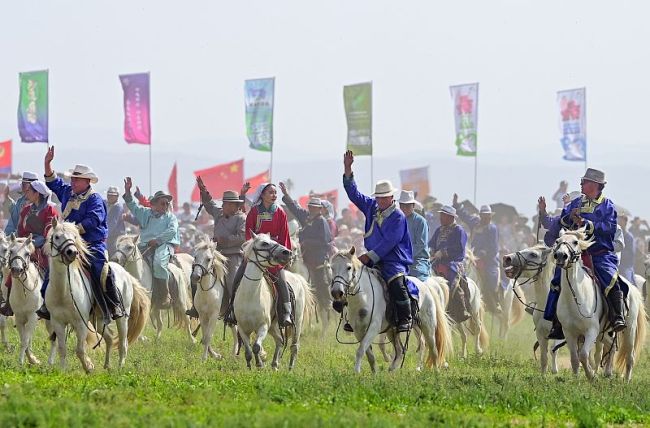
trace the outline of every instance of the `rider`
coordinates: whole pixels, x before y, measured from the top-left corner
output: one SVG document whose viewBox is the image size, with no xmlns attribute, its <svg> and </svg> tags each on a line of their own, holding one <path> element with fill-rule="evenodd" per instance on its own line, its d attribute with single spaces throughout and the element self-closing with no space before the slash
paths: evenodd
<svg viewBox="0 0 650 428">
<path fill-rule="evenodd" d="M 329 294 L 327 280 L 325 274 L 325 262 L 328 258 L 331 246 L 332 238 L 330 227 L 326 219 L 322 214 L 323 207 L 321 199 L 317 198 L 310 198 L 308 204 L 308 209 L 301 208 L 290 196 L 284 183 L 280 182 L 280 188 L 284 196 L 282 199 L 287 208 L 296 218 L 300 224 L 301 228 L 299 232 L 300 247 L 302 252 L 303 261 L 309 273 L 310 282 L 316 290 L 324 293 L 329 299 Z"/>
<path fill-rule="evenodd" d="M 37 265 L 43 273 L 43 282 L 41 288 L 41 294 L 44 298 L 49 279 L 49 269 L 47 256 L 43 253 L 43 246 L 45 242 L 45 238 L 51 226 L 52 219 L 58 215 L 57 211 L 54 205 L 49 202 L 49 197 L 51 193 L 45 184 L 40 181 L 30 181 L 24 190 L 24 194 L 28 203 L 24 205 L 20 213 L 17 232 L 17 237 L 23 237 L 32 236 L 32 240 L 35 250 L 32 254 L 31 258 Z M 6 284 L 8 291 L 7 298 L 4 306 L 0 307 L 0 314 L 9 316 L 13 314 L 9 301 L 9 296 L 11 292 L 11 277 L 9 277 Z"/>
<path fill-rule="evenodd" d="M 428 225 L 425 218 L 415 211 L 416 200 L 413 191 L 402 190 L 400 194 L 399 205 L 406 218 L 413 251 L 413 263 L 409 268 L 409 275 L 416 277 L 424 282 L 429 278 L 431 269 L 429 247 L 428 249 L 429 232 Z"/>
<path fill-rule="evenodd" d="M 349 149 L 344 156 L 344 167 L 343 184 L 349 199 L 365 216 L 365 231 L 364 244 L 368 252 L 358 258 L 364 265 L 378 268 L 388 287 L 388 294 L 395 309 L 396 327 L 398 332 L 410 331 L 412 318 L 410 298 L 406 282 L 406 277 L 409 267 L 413 263 L 412 248 L 406 218 L 403 212 L 397 208 L 393 196 L 396 191 L 389 180 L 381 180 L 376 183 L 374 194 L 369 198 L 358 191 L 352 170 L 354 155 Z"/>
<path fill-rule="evenodd" d="M 71 174 L 70 184 L 66 184 L 62 178 L 56 176 L 51 166 L 55 153 L 53 146 L 48 149 L 44 159 L 45 178 L 47 186 L 57 197 L 61 203 L 62 216 L 65 221 L 75 223 L 82 239 L 86 242 L 89 250 L 88 261 L 92 282 L 93 294 L 103 314 L 103 323 L 108 324 L 111 318 L 115 320 L 124 316 L 119 294 L 108 271 L 107 254 L 105 243 L 107 237 L 106 206 L 101 196 L 92 188 L 91 183 L 95 183 L 99 180 L 90 167 L 83 165 L 76 165 Z M 49 313 L 44 304 L 37 312 L 41 318 L 48 319 Z M 105 288 L 102 287 L 102 278 L 105 278 Z"/>
<path fill-rule="evenodd" d="M 243 260 L 242 246 L 245 241 L 245 230 L 246 216 L 241 208 L 245 201 L 244 196 L 250 188 L 249 183 L 245 183 L 241 190 L 241 196 L 234 191 L 228 190 L 223 193 L 222 200 L 222 206 L 218 207 L 216 202 L 212 198 L 200 176 L 197 176 L 196 182 L 199 189 L 203 206 L 214 219 L 214 226 L 213 239 L 217 244 L 217 250 L 226 257 L 227 276 L 220 311 L 220 317 L 225 315 L 233 288 L 234 276 Z M 197 318 L 199 315 L 194 305 L 186 312 L 189 316 Z M 197 288 L 197 283 L 191 283 L 193 301 Z"/>
<path fill-rule="evenodd" d="M 12 200 L 9 196 L 9 186 L 6 186 L 4 203 L 5 207 L 10 213 L 9 219 L 5 229 L 5 234 L 8 236 L 13 233 L 17 232 L 20 214 L 24 205 L 29 203 L 25 193 L 31 182 L 38 180 L 38 175 L 32 172 L 26 171 L 22 175 L 21 188 L 22 196 L 15 201 Z"/>
<path fill-rule="evenodd" d="M 484 289 L 493 292 L 496 297 L 493 302 L 495 313 L 502 313 L 500 302 L 503 298 L 504 288 L 499 283 L 499 242 L 498 229 L 496 225 L 492 223 L 493 212 L 489 205 L 482 205 L 479 211 L 479 215 L 471 215 L 458 200 L 458 195 L 454 193 L 452 206 L 456 209 L 459 219 L 469 227 L 471 235 L 471 245 L 477 258 L 477 273 Z"/>
<path fill-rule="evenodd" d="M 466 280 L 463 275 L 458 275 L 462 272 L 467 240 L 467 235 L 462 226 L 456 223 L 457 214 L 455 209 L 450 206 L 444 206 L 439 210 L 441 226 L 434 232 L 434 236 L 429 243 L 432 253 L 432 262 L 435 272 L 446 279 L 452 296 L 448 305 L 448 311 L 453 320 L 459 323 L 465 321 L 470 317 L 468 300 L 469 296 Z"/>
<path fill-rule="evenodd" d="M 122 206 L 119 202 L 119 192 L 118 188 L 114 186 L 110 186 L 107 191 L 107 225 L 108 229 L 107 248 L 110 256 L 112 256 L 116 249 L 117 238 L 124 234 L 125 230 L 125 223 L 123 218 L 124 210 Z"/>
<path fill-rule="evenodd" d="M 263 183 L 258 188 L 253 198 L 253 205 L 246 217 L 246 240 L 252 239 L 252 234 L 266 233 L 270 235 L 271 239 L 290 250 L 291 246 L 287 217 L 283 209 L 276 204 L 277 196 L 277 189 L 273 183 Z M 284 266 L 280 265 L 266 269 L 275 281 L 278 294 L 278 320 L 280 327 L 285 327 L 293 324 L 291 316 L 292 308 L 289 289 L 285 277 Z M 235 275 L 232 294 L 230 301 L 230 308 L 225 319 L 226 323 L 236 324 L 233 307 L 235 295 L 245 271 L 247 263 L 245 259 L 240 265 Z"/>
<path fill-rule="evenodd" d="M 616 332 L 622 331 L 626 326 L 624 315 L 624 292 L 627 288 L 626 284 L 622 283 L 617 270 L 617 258 L 614 252 L 614 237 L 617 225 L 617 213 L 613 202 L 604 196 L 602 192 L 606 184 L 604 172 L 589 167 L 581 179 L 581 196 L 571 201 L 563 210 L 559 217 L 552 217 L 546 214 L 546 205 L 544 197 L 540 197 L 538 203 L 540 212 L 544 219 L 545 225 L 549 230 L 545 239 L 546 244 L 552 243 L 558 238 L 560 229 L 574 230 L 584 227 L 588 238 L 594 242 L 583 254 L 583 261 L 587 267 L 592 267 L 602 291 L 609 305 L 611 329 Z M 556 339 L 564 338 L 561 325 L 557 319 L 556 311 L 561 281 L 561 269 L 556 268 L 547 300 L 544 318 L 554 322 L 549 338 Z"/>
<path fill-rule="evenodd" d="M 143 254 L 149 253 L 152 260 L 152 301 L 162 308 L 168 308 L 171 303 L 169 288 L 169 277 L 168 264 L 174 252 L 174 246 L 181 244 L 179 238 L 178 221 L 176 217 L 170 210 L 172 196 L 161 191 L 157 191 L 150 199 L 151 208 L 145 208 L 135 201 L 131 193 L 132 183 L 131 177 L 126 177 L 124 184 L 125 192 L 123 196 L 128 208 L 135 217 L 140 227 L 140 236 L 138 245 Z"/>
</svg>

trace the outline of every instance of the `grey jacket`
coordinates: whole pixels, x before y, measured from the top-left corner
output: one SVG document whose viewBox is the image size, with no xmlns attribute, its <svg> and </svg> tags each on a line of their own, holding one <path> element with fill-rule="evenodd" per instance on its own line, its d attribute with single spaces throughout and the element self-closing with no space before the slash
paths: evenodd
<svg viewBox="0 0 650 428">
<path fill-rule="evenodd" d="M 245 241 L 245 230 L 246 216 L 243 212 L 239 211 L 235 215 L 227 217 L 223 214 L 222 208 L 217 206 L 216 202 L 212 198 L 209 191 L 201 192 L 201 202 L 208 213 L 214 217 L 214 224 L 213 239 L 217 244 L 217 249 L 225 256 L 237 254 L 242 254 L 242 245 Z"/>
</svg>

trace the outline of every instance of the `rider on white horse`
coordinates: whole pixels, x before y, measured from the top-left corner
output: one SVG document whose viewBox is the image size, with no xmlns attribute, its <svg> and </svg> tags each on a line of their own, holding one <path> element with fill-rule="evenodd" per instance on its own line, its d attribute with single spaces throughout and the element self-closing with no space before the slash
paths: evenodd
<svg viewBox="0 0 650 428">
<path fill-rule="evenodd" d="M 70 184 L 66 184 L 62 178 L 56 176 L 51 166 L 54 155 L 54 145 L 48 149 L 44 159 L 45 178 L 47 186 L 57 197 L 61 203 L 62 217 L 68 222 L 75 223 L 83 240 L 87 243 L 90 253 L 88 257 L 89 269 L 91 274 L 93 294 L 102 311 L 104 324 L 110 324 L 111 318 L 115 320 L 124 316 L 120 298 L 117 289 L 108 273 L 107 252 L 105 243 L 107 236 L 107 225 L 106 220 L 107 214 L 105 200 L 92 188 L 91 183 L 95 183 L 99 180 L 90 167 L 83 165 L 77 165 L 71 172 Z M 49 319 L 49 313 L 44 303 L 37 313 L 42 318 Z M 58 248 L 60 252 L 65 248 Z"/>
<path fill-rule="evenodd" d="M 470 318 L 469 291 L 466 280 L 462 274 L 467 240 L 467 235 L 464 229 L 456 222 L 457 214 L 455 208 L 448 206 L 444 206 L 439 210 L 441 226 L 435 232 L 429 244 L 433 253 L 432 262 L 435 272 L 445 278 L 448 282 L 450 290 L 450 298 L 448 306 L 449 315 L 455 322 L 460 323 Z"/>
<path fill-rule="evenodd" d="M 601 193 L 606 184 L 604 172 L 589 167 L 581 180 L 581 187 L 582 195 L 565 207 L 559 217 L 552 217 L 546 214 L 546 205 L 543 196 L 539 200 L 539 208 L 545 224 L 549 230 L 545 239 L 547 243 L 555 241 L 559 235 L 560 229 L 574 230 L 586 226 L 587 237 L 594 242 L 583 255 L 588 255 L 583 260 L 586 266 L 591 267 L 606 298 L 609 305 L 611 329 L 617 333 L 627 327 L 624 316 L 626 284 L 619 277 L 617 269 L 618 259 L 614 251 L 614 238 L 617 226 L 617 213 L 613 202 Z M 555 322 L 549 338 L 563 338 L 560 324 L 555 314 L 561 279 L 561 270 L 556 269 L 547 301 L 544 318 Z"/>
<path fill-rule="evenodd" d="M 492 221 L 493 212 L 489 205 L 480 206 L 479 215 L 473 215 L 468 212 L 458 200 L 458 195 L 454 193 L 452 206 L 456 209 L 459 219 L 468 226 L 471 234 L 471 245 L 475 255 L 478 259 L 476 268 L 484 295 L 489 295 L 488 299 L 492 304 L 495 313 L 501 313 L 501 308 L 500 301 L 503 299 L 504 289 L 503 285 L 499 283 L 499 241 L 498 228 Z"/>
<path fill-rule="evenodd" d="M 227 258 L 226 267 L 227 273 L 220 311 L 220 316 L 225 316 L 232 293 L 235 275 L 243 260 L 243 253 L 242 246 L 246 240 L 245 226 L 246 216 L 242 209 L 246 192 L 250 189 L 249 183 L 245 183 L 241 190 L 241 194 L 231 190 L 226 190 L 222 196 L 222 207 L 218 206 L 207 189 L 200 176 L 195 179 L 201 195 L 201 202 L 206 210 L 214 219 L 213 239 L 217 244 L 217 250 Z M 186 312 L 188 316 L 198 318 L 199 314 L 194 305 Z M 197 288 L 197 284 L 192 282 L 191 287 L 193 301 Z"/>
<path fill-rule="evenodd" d="M 140 227 L 140 235 L 138 243 L 141 252 L 145 255 L 145 259 L 151 259 L 153 284 L 152 285 L 152 301 L 158 304 L 162 308 L 170 308 L 171 300 L 169 290 L 169 277 L 168 264 L 174 252 L 174 247 L 180 244 L 178 225 L 178 221 L 175 215 L 169 209 L 172 200 L 172 196 L 158 190 L 150 200 L 151 208 L 142 207 L 133 197 L 131 193 L 132 183 L 131 177 L 126 177 L 124 185 L 125 191 L 123 197 L 129 209 L 136 219 Z"/>
<path fill-rule="evenodd" d="M 369 251 L 358 258 L 364 265 L 378 268 L 387 285 L 390 301 L 395 310 L 396 328 L 398 332 L 410 331 L 412 319 L 410 296 L 407 288 L 406 277 L 410 266 L 413 262 L 412 247 L 405 215 L 396 206 L 393 196 L 396 191 L 389 180 L 381 180 L 377 182 L 374 194 L 370 197 L 364 195 L 357 189 L 352 170 L 352 165 L 354 158 L 352 151 L 347 151 L 344 156 L 344 169 L 343 184 L 349 199 L 365 216 L 365 229 L 364 246 Z M 334 309 L 341 313 L 342 307 L 338 304 Z"/>
<path fill-rule="evenodd" d="M 26 190 L 31 182 L 38 180 L 38 175 L 32 172 L 26 171 L 22 173 L 21 190 L 22 196 L 15 201 L 12 200 L 9 196 L 9 186 L 6 187 L 5 199 L 3 203 L 5 211 L 10 213 L 9 219 L 5 228 L 5 235 L 8 236 L 18 231 L 19 217 L 23 206 L 29 203 L 25 194 Z"/>
<path fill-rule="evenodd" d="M 411 241 L 413 256 L 413 262 L 409 268 L 409 275 L 417 278 L 426 283 L 431 273 L 430 255 L 428 246 L 429 234 L 428 225 L 425 218 L 415 211 L 416 200 L 413 191 L 402 190 L 400 194 L 399 203 L 400 209 L 405 215 Z"/>
</svg>

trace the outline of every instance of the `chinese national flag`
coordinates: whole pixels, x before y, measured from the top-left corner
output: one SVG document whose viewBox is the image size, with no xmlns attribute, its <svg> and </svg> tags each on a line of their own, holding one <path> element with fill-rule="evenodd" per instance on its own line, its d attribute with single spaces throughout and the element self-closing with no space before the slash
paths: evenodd
<svg viewBox="0 0 650 428">
<path fill-rule="evenodd" d="M 173 207 L 174 211 L 178 211 L 178 195 L 177 172 L 177 166 L 176 162 L 175 162 L 169 177 L 168 184 L 168 192 L 172 195 L 173 199 Z"/>
<path fill-rule="evenodd" d="M 0 143 L 0 173 L 4 173 L 9 174 L 12 172 L 12 140 L 8 140 Z"/>
<path fill-rule="evenodd" d="M 310 198 L 314 197 L 331 202 L 334 207 L 335 211 L 338 209 L 338 189 L 333 190 L 321 193 L 312 192 L 308 195 L 303 196 L 299 198 L 298 203 L 302 206 L 306 208 Z"/>
<path fill-rule="evenodd" d="M 206 187 L 214 199 L 220 199 L 224 191 L 229 190 L 234 190 L 238 191 L 241 187 L 244 179 L 243 172 L 243 158 L 236 161 L 224 164 L 217 165 L 203 170 L 194 171 L 195 176 L 201 176 Z M 191 200 L 195 202 L 200 202 L 200 192 L 197 185 L 195 185 L 192 193 Z"/>
<path fill-rule="evenodd" d="M 265 171 L 252 177 L 247 178 L 246 177 L 245 182 L 249 182 L 250 185 L 252 190 L 256 190 L 258 186 L 264 183 L 268 183 L 270 181 L 269 176 L 269 170 Z"/>
</svg>

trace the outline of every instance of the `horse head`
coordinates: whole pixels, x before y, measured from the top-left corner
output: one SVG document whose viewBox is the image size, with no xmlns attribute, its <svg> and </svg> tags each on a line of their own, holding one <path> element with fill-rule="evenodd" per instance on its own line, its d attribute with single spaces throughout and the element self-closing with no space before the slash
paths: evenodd
<svg viewBox="0 0 650 428">
<path fill-rule="evenodd" d="M 136 258 L 137 250 L 137 246 L 139 239 L 139 235 L 123 235 L 117 238 L 116 245 L 116 250 L 110 260 L 124 266 L 127 262 L 132 261 Z"/>
<path fill-rule="evenodd" d="M 0 233 L 0 269 L 4 268 L 8 266 L 8 254 L 10 245 L 10 241 L 9 240 L 4 233 Z"/>
<path fill-rule="evenodd" d="M 195 284 L 208 274 L 212 274 L 217 280 L 225 275 L 224 267 L 226 260 L 225 256 L 218 252 L 216 248 L 216 243 L 212 242 L 202 242 L 199 246 L 195 248 L 194 260 L 192 266 L 191 276 L 190 278 L 192 283 Z"/>
<path fill-rule="evenodd" d="M 33 243 L 31 234 L 25 238 L 16 238 L 13 233 L 10 238 L 10 244 L 8 252 L 9 258 L 8 265 L 11 270 L 12 277 L 16 278 L 25 274 L 30 263 L 30 258 L 35 250 Z"/>
<path fill-rule="evenodd" d="M 285 265 L 290 262 L 292 254 L 291 250 L 280 244 L 272 240 L 268 234 L 256 234 L 252 233 L 252 239 L 247 242 L 244 247 L 244 256 L 247 260 L 256 264 L 264 268 L 268 268 L 280 265 Z"/>
<path fill-rule="evenodd" d="M 540 273 L 547 264 L 548 257 L 552 250 L 544 245 L 538 245 L 505 255 L 502 260 L 502 266 L 507 277 L 511 279 L 520 277 L 524 279 L 529 279 Z"/>
<path fill-rule="evenodd" d="M 44 247 L 46 254 L 53 259 L 59 259 L 64 265 L 69 265 L 75 262 L 86 262 L 89 251 L 86 244 L 83 240 L 76 225 L 72 223 L 58 220 L 55 217 L 52 221 L 52 226 L 46 237 L 46 244 Z"/>
<path fill-rule="evenodd" d="M 587 240 L 585 230 L 586 229 L 582 228 L 575 231 L 562 231 L 553 248 L 553 258 L 558 266 L 565 269 L 569 268 L 580 259 L 581 254 L 594 243 L 593 241 Z"/>
<path fill-rule="evenodd" d="M 356 250 L 354 246 L 348 251 L 340 251 L 333 255 L 330 262 L 331 276 L 330 294 L 334 300 L 339 301 L 344 300 L 345 296 L 351 294 L 355 294 L 358 280 L 357 273 L 361 267 L 361 263 L 355 255 Z"/>
</svg>

